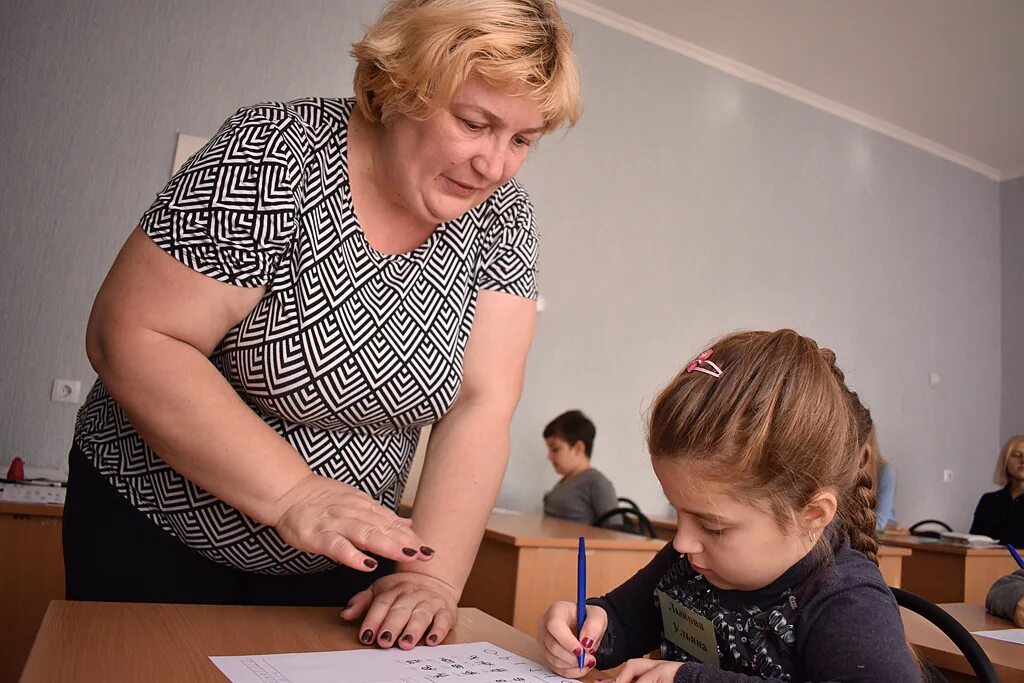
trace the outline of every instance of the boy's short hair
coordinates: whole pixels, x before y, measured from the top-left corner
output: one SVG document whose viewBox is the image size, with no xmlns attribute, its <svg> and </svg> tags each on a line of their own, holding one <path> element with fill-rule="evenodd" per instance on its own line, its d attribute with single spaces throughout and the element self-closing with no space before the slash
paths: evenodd
<svg viewBox="0 0 1024 683">
<path fill-rule="evenodd" d="M 596 435 L 596 428 L 592 421 L 579 410 L 570 410 L 553 419 L 544 429 L 543 434 L 544 439 L 552 437 L 560 438 L 571 446 L 578 442 L 583 442 L 587 458 L 591 457 L 593 442 Z"/>
</svg>

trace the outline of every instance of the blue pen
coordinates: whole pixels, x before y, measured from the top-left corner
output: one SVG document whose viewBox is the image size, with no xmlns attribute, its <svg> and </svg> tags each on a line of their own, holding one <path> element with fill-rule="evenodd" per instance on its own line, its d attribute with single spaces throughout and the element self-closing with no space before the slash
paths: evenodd
<svg viewBox="0 0 1024 683">
<path fill-rule="evenodd" d="M 581 636 L 582 629 L 586 615 L 586 564 L 585 541 L 583 536 L 579 536 L 577 584 L 577 614 L 578 636 Z M 578 664 L 581 671 L 583 671 L 586 653 L 582 648 L 578 660 Z"/>
<path fill-rule="evenodd" d="M 1024 570 L 1024 560 L 1012 545 L 1007 544 L 1007 548 L 1015 560 L 1022 570 Z"/>
</svg>

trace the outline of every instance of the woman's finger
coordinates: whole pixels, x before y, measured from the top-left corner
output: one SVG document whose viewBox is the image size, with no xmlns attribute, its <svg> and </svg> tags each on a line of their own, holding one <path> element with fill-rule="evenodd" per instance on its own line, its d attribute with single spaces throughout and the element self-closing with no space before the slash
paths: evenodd
<svg viewBox="0 0 1024 683">
<path fill-rule="evenodd" d="M 373 598 L 373 592 L 371 587 L 355 594 L 349 601 L 345 608 L 341 612 L 341 617 L 347 621 L 353 621 L 359 618 L 364 614 L 371 603 Z"/>
<path fill-rule="evenodd" d="M 383 627 L 383 623 L 394 603 L 399 598 L 400 592 L 393 590 L 374 591 L 373 600 L 364 617 L 360 629 L 360 635 L 364 634 L 368 631 L 373 634 L 373 639 L 379 646 L 387 648 L 393 645 L 396 632 L 392 630 L 388 630 Z"/>
<path fill-rule="evenodd" d="M 315 553 L 323 555 L 339 563 L 359 571 L 372 572 L 378 568 L 378 561 L 357 549 L 345 536 L 335 532 L 320 532 L 307 549 Z"/>
<path fill-rule="evenodd" d="M 426 645 L 437 645 L 443 642 L 456 624 L 458 619 L 457 612 L 452 612 L 454 611 L 446 606 L 436 612 L 426 637 Z"/>
<path fill-rule="evenodd" d="M 412 609 L 408 616 L 408 620 L 403 629 L 398 641 L 398 647 L 405 649 L 409 649 L 419 644 L 426 631 L 430 626 L 437 612 L 443 609 L 443 602 L 436 598 L 420 600 Z"/>
</svg>

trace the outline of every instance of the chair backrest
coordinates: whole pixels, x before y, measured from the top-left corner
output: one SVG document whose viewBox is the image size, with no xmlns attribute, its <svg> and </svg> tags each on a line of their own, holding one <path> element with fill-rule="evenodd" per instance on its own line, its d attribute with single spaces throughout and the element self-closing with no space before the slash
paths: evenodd
<svg viewBox="0 0 1024 683">
<path fill-rule="evenodd" d="M 910 526 L 908 530 L 912 536 L 931 538 L 940 538 L 941 534 L 939 531 L 931 530 L 921 530 L 921 527 L 927 525 L 936 525 L 943 528 L 944 531 L 951 532 L 953 531 L 952 527 L 940 520 L 930 519 L 924 519 Z"/>
<path fill-rule="evenodd" d="M 921 615 L 939 628 L 957 647 L 964 655 L 980 683 L 999 683 L 1000 680 L 988 656 L 966 628 L 952 616 L 933 603 L 905 590 L 889 587 L 899 605 Z"/>
<path fill-rule="evenodd" d="M 619 502 L 627 501 L 628 505 L 621 505 L 600 515 L 594 522 L 594 526 L 643 535 L 649 538 L 655 538 L 656 534 L 653 526 L 649 519 L 642 513 L 632 500 L 619 498 Z M 621 517 L 621 521 L 618 525 L 610 522 L 616 517 Z"/>
</svg>

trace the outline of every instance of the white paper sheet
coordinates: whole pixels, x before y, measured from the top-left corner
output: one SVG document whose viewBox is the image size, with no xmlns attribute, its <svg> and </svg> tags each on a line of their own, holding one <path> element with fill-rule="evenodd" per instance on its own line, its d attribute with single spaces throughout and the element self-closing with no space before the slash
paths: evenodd
<svg viewBox="0 0 1024 683">
<path fill-rule="evenodd" d="M 240 656 L 213 656 L 209 658 L 233 683 L 429 683 L 463 681 L 479 683 L 576 683 L 551 672 L 545 667 L 486 642 L 430 647 L 422 646 L 406 651 L 395 648 L 346 651 Z"/>
<path fill-rule="evenodd" d="M 977 636 L 981 636 L 1009 642 L 1024 645 L 1024 629 L 1018 629 L 1013 628 L 1009 629 L 982 631 L 972 633 Z"/>
</svg>

